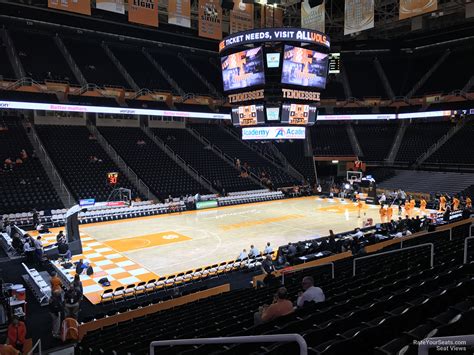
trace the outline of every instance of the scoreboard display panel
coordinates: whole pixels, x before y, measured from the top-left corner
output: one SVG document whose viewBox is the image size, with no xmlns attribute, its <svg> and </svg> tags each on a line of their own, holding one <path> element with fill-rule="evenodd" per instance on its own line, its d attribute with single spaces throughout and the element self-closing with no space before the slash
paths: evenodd
<svg viewBox="0 0 474 355">
<path fill-rule="evenodd" d="M 253 49 L 249 49 L 222 57 L 221 61 L 223 84 L 224 91 L 238 90 L 265 84 L 265 79 L 263 53 L 262 47 L 258 47 Z"/>
<path fill-rule="evenodd" d="M 317 108 L 315 106 L 307 104 L 285 103 L 282 106 L 282 112 L 281 123 L 285 124 L 294 125 L 312 125 L 315 123 L 316 119 Z"/>
<path fill-rule="evenodd" d="M 326 80 L 328 72 L 328 54 L 322 53 L 309 49 L 285 45 L 284 50 L 281 83 L 286 84 L 308 87 L 323 89 L 326 87 Z"/>
<path fill-rule="evenodd" d="M 329 74 L 339 74 L 340 72 L 340 53 L 331 53 L 329 56 Z"/>
<path fill-rule="evenodd" d="M 235 126 L 253 126 L 266 123 L 265 122 L 264 106 L 261 104 L 256 104 L 252 105 L 240 106 L 232 109 L 232 121 Z"/>
</svg>

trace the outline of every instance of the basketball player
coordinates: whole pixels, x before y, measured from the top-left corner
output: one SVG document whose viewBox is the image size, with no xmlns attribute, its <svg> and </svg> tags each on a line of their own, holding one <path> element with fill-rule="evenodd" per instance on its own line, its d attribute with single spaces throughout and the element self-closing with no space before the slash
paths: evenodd
<svg viewBox="0 0 474 355">
<path fill-rule="evenodd" d="M 415 210 L 414 211 L 416 203 L 416 202 L 414 198 L 412 197 L 411 196 L 410 203 L 410 212 L 413 214 Z M 410 216 L 411 218 L 411 215 Z"/>
<path fill-rule="evenodd" d="M 389 205 L 387 209 L 387 222 L 390 222 L 392 220 L 393 210 L 391 205 Z"/>
<path fill-rule="evenodd" d="M 447 201 L 445 196 L 443 195 L 441 195 L 439 201 L 439 212 L 444 212 L 446 209 L 446 201 Z"/>
<path fill-rule="evenodd" d="M 357 198 L 357 204 L 358 214 L 358 218 L 361 218 L 362 200 L 361 202 L 360 198 Z"/>
<path fill-rule="evenodd" d="M 422 197 L 420 201 L 420 213 L 423 215 L 427 214 L 426 213 L 426 207 L 427 203 L 425 199 Z"/>
<path fill-rule="evenodd" d="M 406 199 L 404 207 L 405 211 L 405 215 L 409 216 L 410 218 L 411 214 L 411 211 L 410 206 L 411 208 L 410 202 L 407 200 Z"/>
<path fill-rule="evenodd" d="M 468 195 L 465 200 L 466 202 L 466 208 L 471 209 L 472 209 L 472 201 L 470 197 Z"/>
<path fill-rule="evenodd" d="M 453 198 L 452 206 L 452 210 L 455 211 L 459 209 L 460 200 L 455 196 Z"/>
<path fill-rule="evenodd" d="M 386 211 L 383 205 L 382 204 L 379 211 L 381 222 L 381 223 L 385 223 L 386 222 L 385 218 L 386 220 Z"/>
</svg>

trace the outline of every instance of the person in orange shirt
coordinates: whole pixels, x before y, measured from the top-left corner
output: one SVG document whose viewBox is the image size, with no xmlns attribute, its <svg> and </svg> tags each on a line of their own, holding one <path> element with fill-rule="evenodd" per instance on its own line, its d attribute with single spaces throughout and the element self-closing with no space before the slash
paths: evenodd
<svg viewBox="0 0 474 355">
<path fill-rule="evenodd" d="M 423 198 L 421 198 L 420 203 L 420 213 L 423 215 L 427 214 L 426 213 L 426 207 L 427 203 L 425 199 Z"/>
<path fill-rule="evenodd" d="M 465 200 L 466 206 L 466 208 L 471 209 L 472 209 L 472 201 L 470 197 L 468 195 Z"/>
<path fill-rule="evenodd" d="M 412 210 L 413 211 L 416 205 L 416 202 L 414 198 L 412 197 L 410 200 L 410 210 Z"/>
<path fill-rule="evenodd" d="M 361 218 L 361 210 L 363 205 L 361 200 L 359 199 L 361 198 L 357 198 L 357 204 L 358 214 L 358 218 Z"/>
<path fill-rule="evenodd" d="M 404 207 L 405 211 L 405 215 L 406 215 L 410 217 L 411 215 L 411 211 L 410 206 L 411 208 L 410 202 L 407 200 L 405 203 Z"/>
<path fill-rule="evenodd" d="M 439 203 L 439 212 L 442 212 L 446 210 L 446 197 L 443 195 L 441 195 Z"/>
<path fill-rule="evenodd" d="M 26 327 L 24 322 L 20 321 L 17 317 L 13 317 L 12 321 L 8 327 L 8 345 L 12 346 L 19 351 L 23 351 L 23 346 L 25 342 L 26 334 Z"/>
<path fill-rule="evenodd" d="M 381 222 L 381 223 L 385 223 L 386 221 L 386 212 L 387 212 L 383 205 L 382 204 L 379 211 Z"/>
<path fill-rule="evenodd" d="M 392 219 L 393 211 L 392 206 L 389 205 L 387 209 L 387 222 L 390 222 Z"/>
<path fill-rule="evenodd" d="M 453 207 L 453 211 L 455 211 L 459 209 L 460 200 L 456 197 L 453 197 L 453 201 L 452 205 Z"/>
<path fill-rule="evenodd" d="M 274 297 L 273 303 L 269 306 L 265 305 L 259 308 L 259 312 L 254 314 L 254 321 L 256 325 L 264 322 L 268 322 L 285 315 L 292 313 L 294 309 L 292 302 L 288 300 L 288 295 L 286 287 L 280 287 Z"/>
<path fill-rule="evenodd" d="M 51 286 L 51 291 L 53 292 L 56 290 L 62 291 L 62 283 L 56 272 L 53 272 L 50 280 Z"/>
</svg>

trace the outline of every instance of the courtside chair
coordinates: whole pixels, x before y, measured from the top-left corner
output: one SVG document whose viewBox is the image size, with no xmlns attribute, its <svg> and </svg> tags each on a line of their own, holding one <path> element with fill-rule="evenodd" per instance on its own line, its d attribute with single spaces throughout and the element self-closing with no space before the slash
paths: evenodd
<svg viewBox="0 0 474 355">
<path fill-rule="evenodd" d="M 137 284 L 135 288 L 135 298 L 139 299 L 137 298 L 140 296 L 146 296 L 146 287 L 147 283 L 146 281 L 142 281 Z"/>
<path fill-rule="evenodd" d="M 113 293 L 113 300 L 114 304 L 118 303 L 116 302 L 122 300 L 123 302 L 124 296 L 125 287 L 123 286 L 119 286 L 121 287 L 117 287 Z"/>
<path fill-rule="evenodd" d="M 182 285 L 184 282 L 184 272 L 180 272 L 182 273 L 178 273 L 174 279 L 174 287 L 176 287 Z"/>
<path fill-rule="evenodd" d="M 166 277 L 164 276 L 158 279 L 155 284 L 155 291 L 157 291 L 161 290 L 165 288 L 165 285 Z"/>
<path fill-rule="evenodd" d="M 217 275 L 219 276 L 225 274 L 227 271 L 227 262 L 225 261 L 220 263 L 217 269 Z"/>
<path fill-rule="evenodd" d="M 108 302 L 113 301 L 113 289 L 105 289 L 101 295 L 100 304 L 102 305 Z"/>
<path fill-rule="evenodd" d="M 187 284 L 193 281 L 193 270 L 189 270 L 184 273 L 183 281 L 186 285 Z"/>
<path fill-rule="evenodd" d="M 203 280 L 209 277 L 211 266 L 206 266 L 208 267 L 205 267 L 201 274 L 201 280 Z"/>
<path fill-rule="evenodd" d="M 124 298 L 133 297 L 137 296 L 136 295 L 135 284 L 131 284 L 127 285 L 124 291 Z"/>
<path fill-rule="evenodd" d="M 192 274 L 192 281 L 202 281 L 202 275 L 203 271 L 202 268 L 196 268 Z"/>
<path fill-rule="evenodd" d="M 154 293 L 156 290 L 156 279 L 152 279 L 148 281 L 145 286 L 145 294 L 148 295 Z"/>
<path fill-rule="evenodd" d="M 217 276 L 218 268 L 219 265 L 217 264 L 213 264 L 210 269 L 209 272 L 209 276 L 212 277 Z"/>
<path fill-rule="evenodd" d="M 172 275 L 168 275 L 165 282 L 165 288 L 168 289 L 174 287 L 175 281 L 175 277 L 176 277 L 173 273 Z"/>
</svg>

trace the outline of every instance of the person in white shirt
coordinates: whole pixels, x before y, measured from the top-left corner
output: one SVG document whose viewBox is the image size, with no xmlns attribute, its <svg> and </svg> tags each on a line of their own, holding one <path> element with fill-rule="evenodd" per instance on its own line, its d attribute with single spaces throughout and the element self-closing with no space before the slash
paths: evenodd
<svg viewBox="0 0 474 355">
<path fill-rule="evenodd" d="M 380 205 L 384 205 L 386 201 L 386 196 L 383 192 L 381 196 L 380 195 L 379 203 Z"/>
<path fill-rule="evenodd" d="M 264 254 L 271 254 L 273 252 L 273 248 L 271 247 L 270 242 L 267 242 L 267 244 L 264 250 Z"/>
<path fill-rule="evenodd" d="M 249 258 L 255 258 L 261 255 L 260 254 L 260 253 L 258 249 L 253 245 L 252 244 L 250 248 L 249 255 L 248 253 Z"/>
<path fill-rule="evenodd" d="M 316 303 L 325 301 L 325 297 L 324 293 L 321 288 L 314 286 L 314 279 L 309 276 L 305 276 L 302 281 L 302 287 L 304 291 L 299 293 L 296 304 L 298 308 L 302 308 L 305 302 L 314 302 Z"/>
<path fill-rule="evenodd" d="M 242 249 L 244 250 L 240 253 L 238 258 L 236 259 L 241 261 L 247 258 L 248 256 L 246 249 Z"/>
<path fill-rule="evenodd" d="M 363 237 L 364 235 L 364 233 L 358 228 L 356 228 L 355 231 L 355 233 L 351 235 L 353 238 L 357 238 L 358 239 Z"/>
</svg>

